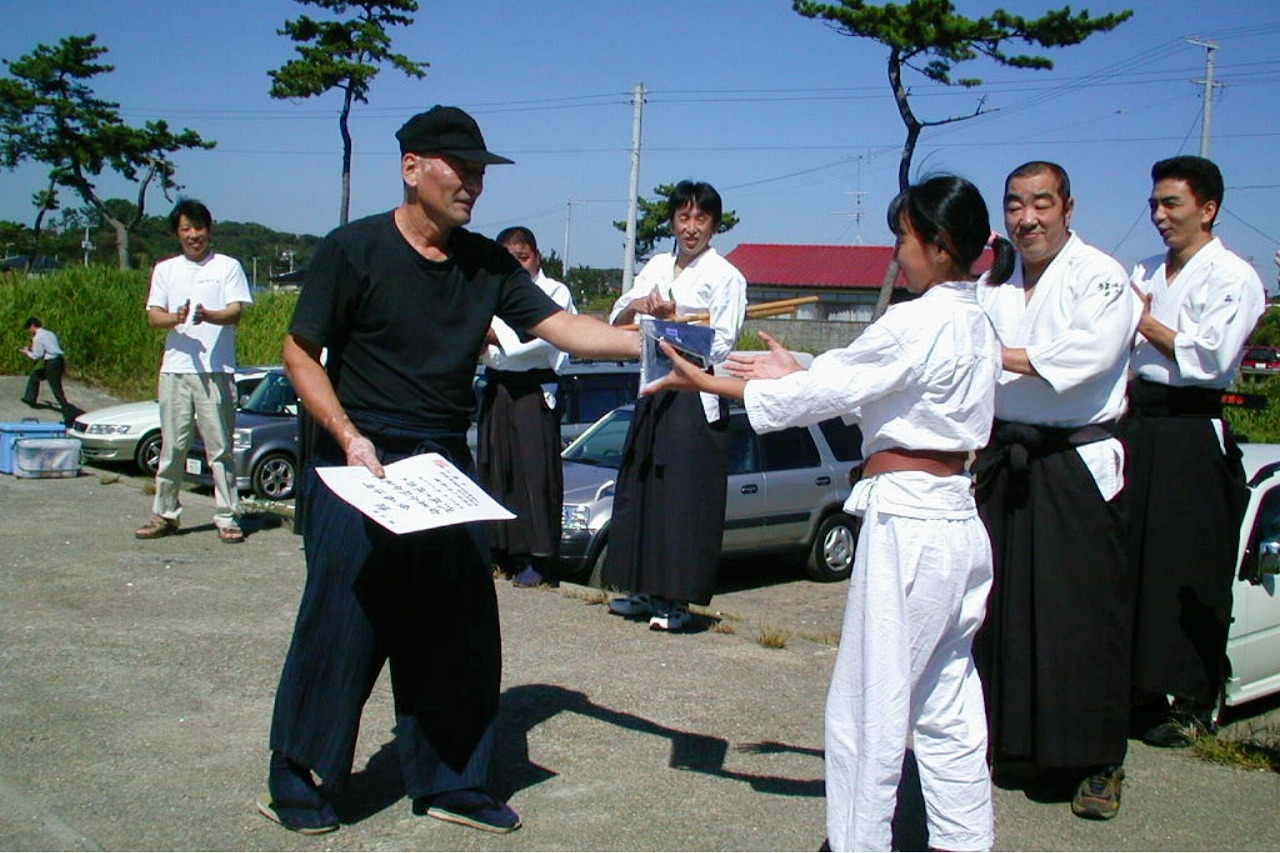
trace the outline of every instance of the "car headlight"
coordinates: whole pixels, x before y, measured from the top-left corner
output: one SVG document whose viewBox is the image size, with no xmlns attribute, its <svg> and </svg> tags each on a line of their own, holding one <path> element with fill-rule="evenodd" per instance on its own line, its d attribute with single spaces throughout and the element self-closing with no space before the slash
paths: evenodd
<svg viewBox="0 0 1280 853">
<path fill-rule="evenodd" d="M 86 430 L 87 434 L 96 435 L 123 435 L 129 433 L 131 429 L 131 425 L 107 424 L 90 424 Z"/>
<path fill-rule="evenodd" d="M 233 448 L 239 450 L 243 450 L 251 447 L 252 437 L 251 431 L 244 429 L 235 429 L 233 435 Z"/>
<path fill-rule="evenodd" d="M 590 506 L 567 504 L 562 507 L 562 532 L 580 532 L 588 530 L 591 517 Z"/>
</svg>

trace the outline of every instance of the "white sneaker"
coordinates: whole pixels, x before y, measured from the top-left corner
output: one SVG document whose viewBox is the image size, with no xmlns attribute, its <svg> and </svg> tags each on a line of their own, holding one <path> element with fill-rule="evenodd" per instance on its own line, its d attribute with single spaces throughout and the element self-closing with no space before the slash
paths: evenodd
<svg viewBox="0 0 1280 853">
<path fill-rule="evenodd" d="M 655 611 L 653 603 L 649 595 L 637 594 L 613 599 L 608 604 L 609 611 L 616 614 L 629 617 L 651 616 Z"/>
<path fill-rule="evenodd" d="M 692 621 L 692 615 L 684 603 L 677 601 L 667 601 L 654 608 L 654 613 L 649 622 L 650 630 L 679 631 L 685 628 Z"/>
</svg>

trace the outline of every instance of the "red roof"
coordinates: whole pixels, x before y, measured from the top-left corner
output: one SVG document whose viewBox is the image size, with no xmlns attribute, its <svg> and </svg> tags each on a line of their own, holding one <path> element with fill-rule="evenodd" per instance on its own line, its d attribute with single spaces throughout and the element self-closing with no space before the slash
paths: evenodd
<svg viewBox="0 0 1280 853">
<path fill-rule="evenodd" d="M 764 286 L 768 285 L 813 288 L 880 288 L 893 251 L 890 246 L 806 245 L 745 243 L 739 245 L 725 257 L 742 272 L 749 285 Z M 982 272 L 991 265 L 991 251 L 987 248 L 974 266 L 974 272 Z M 906 288 L 906 278 L 899 271 L 894 288 Z"/>
<path fill-rule="evenodd" d="M 879 288 L 893 253 L 892 246 L 811 245 L 746 243 L 739 245 L 725 256 L 740 271 L 750 285 L 774 285 L 816 288 Z M 894 287 L 905 288 L 906 282 L 900 271 Z"/>
</svg>

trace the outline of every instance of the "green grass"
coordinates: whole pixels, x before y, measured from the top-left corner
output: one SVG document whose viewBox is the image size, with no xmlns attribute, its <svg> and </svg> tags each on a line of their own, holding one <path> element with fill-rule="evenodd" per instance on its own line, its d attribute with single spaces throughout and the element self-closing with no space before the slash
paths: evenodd
<svg viewBox="0 0 1280 853">
<path fill-rule="evenodd" d="M 149 287 L 149 271 L 121 271 L 106 266 L 70 267 L 47 276 L 32 278 L 0 274 L 0 338 L 9 342 L 0 349 L 0 372 L 11 375 L 29 372 L 31 361 L 16 350 L 30 341 L 22 325 L 28 316 L 38 316 L 45 326 L 57 334 L 67 354 L 69 376 L 98 387 L 126 401 L 153 398 L 166 332 L 149 327 L 144 308 Z M 248 310 L 237 331 L 237 359 L 240 364 L 280 364 L 283 338 L 297 298 L 294 292 L 255 293 L 255 303 Z"/>
<path fill-rule="evenodd" d="M 1249 726 L 1242 733 L 1230 734 L 1222 732 L 1198 737 L 1193 744 L 1193 753 L 1204 761 L 1250 770 L 1280 772 L 1280 730 L 1271 726 Z"/>
<path fill-rule="evenodd" d="M 1236 388 L 1245 393 L 1265 395 L 1270 404 L 1262 410 L 1253 410 L 1232 406 L 1226 408 L 1225 416 L 1237 441 L 1255 443 L 1280 443 L 1280 376 L 1271 375 L 1263 376 L 1243 375 Z"/>
</svg>

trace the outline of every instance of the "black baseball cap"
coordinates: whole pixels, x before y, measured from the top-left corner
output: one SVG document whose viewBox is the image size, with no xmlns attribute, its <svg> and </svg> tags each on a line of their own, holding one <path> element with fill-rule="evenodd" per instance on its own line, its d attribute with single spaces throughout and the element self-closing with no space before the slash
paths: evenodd
<svg viewBox="0 0 1280 853">
<path fill-rule="evenodd" d="M 411 152 L 420 154 L 435 153 L 451 155 L 467 162 L 486 164 L 512 164 L 514 161 L 488 151 L 479 127 L 472 117 L 457 107 L 436 105 L 431 109 L 410 118 L 396 133 L 402 155 Z"/>
</svg>

